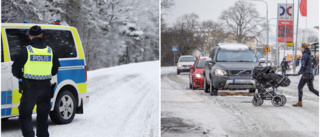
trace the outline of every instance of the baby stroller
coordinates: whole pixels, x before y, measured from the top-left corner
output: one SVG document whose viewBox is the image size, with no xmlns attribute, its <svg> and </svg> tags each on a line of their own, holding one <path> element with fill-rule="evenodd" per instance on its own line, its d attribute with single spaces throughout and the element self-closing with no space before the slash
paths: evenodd
<svg viewBox="0 0 320 137">
<path fill-rule="evenodd" d="M 275 73 L 275 69 L 270 66 L 264 67 L 258 66 L 254 68 L 253 73 L 253 77 L 256 81 L 256 88 L 258 89 L 258 93 L 253 96 L 252 102 L 253 106 L 260 106 L 262 105 L 264 100 L 271 100 L 272 104 L 277 107 L 285 105 L 286 101 L 286 97 L 281 93 L 283 92 L 276 89 L 280 86 L 282 87 L 286 87 L 290 85 L 290 79 L 285 76 L 289 76 L 290 75 L 283 76 Z"/>
</svg>

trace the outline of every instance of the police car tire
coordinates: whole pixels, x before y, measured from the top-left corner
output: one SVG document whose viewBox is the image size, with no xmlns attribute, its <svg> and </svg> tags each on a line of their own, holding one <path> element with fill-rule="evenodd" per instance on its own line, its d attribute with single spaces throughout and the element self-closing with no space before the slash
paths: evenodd
<svg viewBox="0 0 320 137">
<path fill-rule="evenodd" d="M 57 124 L 67 124 L 71 122 L 74 118 L 76 110 L 76 105 L 77 107 L 74 96 L 70 91 L 66 90 L 63 90 L 58 96 L 56 100 L 54 110 L 50 112 L 50 117 L 53 122 Z M 60 103 L 62 103 L 61 100 L 64 97 L 70 99 L 72 104 L 69 104 L 73 106 L 73 112 L 70 114 L 68 114 L 68 118 L 67 119 L 63 118 L 63 117 L 59 109 L 60 107 L 60 105 L 65 105 Z"/>
</svg>

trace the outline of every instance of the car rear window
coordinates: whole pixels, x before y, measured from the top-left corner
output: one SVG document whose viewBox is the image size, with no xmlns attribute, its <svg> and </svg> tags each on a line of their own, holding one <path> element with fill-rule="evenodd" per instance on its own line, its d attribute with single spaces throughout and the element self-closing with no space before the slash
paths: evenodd
<svg viewBox="0 0 320 137">
<path fill-rule="evenodd" d="M 194 62 L 196 60 L 195 57 L 181 57 L 179 61 L 180 62 Z"/>
<path fill-rule="evenodd" d="M 217 62 L 257 62 L 257 59 L 255 55 L 252 51 L 248 50 L 219 50 L 217 56 Z"/>
<path fill-rule="evenodd" d="M 60 58 L 68 58 L 77 57 L 77 53 L 75 44 L 71 31 L 67 30 L 54 30 L 44 29 L 42 30 L 43 34 L 44 43 L 49 46 L 54 50 L 56 55 Z M 11 60 L 14 61 L 17 57 L 18 56 L 21 49 L 28 45 L 30 41 L 28 35 L 28 29 L 6 29 L 7 38 L 8 42 Z"/>
<path fill-rule="evenodd" d="M 197 68 L 204 68 L 205 66 L 206 60 L 199 60 L 197 66 Z"/>
</svg>

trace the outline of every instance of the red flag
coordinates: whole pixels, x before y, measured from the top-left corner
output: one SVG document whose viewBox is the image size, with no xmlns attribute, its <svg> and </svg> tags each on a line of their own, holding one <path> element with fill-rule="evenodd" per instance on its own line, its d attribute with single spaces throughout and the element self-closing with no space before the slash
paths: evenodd
<svg viewBox="0 0 320 137">
<path fill-rule="evenodd" d="M 300 10 L 301 16 L 307 16 L 307 0 L 301 0 L 300 5 Z"/>
</svg>

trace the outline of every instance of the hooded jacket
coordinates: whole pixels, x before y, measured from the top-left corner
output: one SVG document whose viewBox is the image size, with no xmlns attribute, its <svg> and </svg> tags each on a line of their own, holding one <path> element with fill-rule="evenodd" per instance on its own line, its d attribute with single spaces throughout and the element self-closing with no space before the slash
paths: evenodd
<svg viewBox="0 0 320 137">
<path fill-rule="evenodd" d="M 311 73 L 312 73 L 312 67 L 311 62 L 312 62 L 311 58 L 310 54 L 311 56 L 311 53 L 309 49 L 310 48 L 306 48 L 303 52 L 303 55 L 301 61 L 301 67 L 298 73 L 300 74 Z"/>
</svg>

